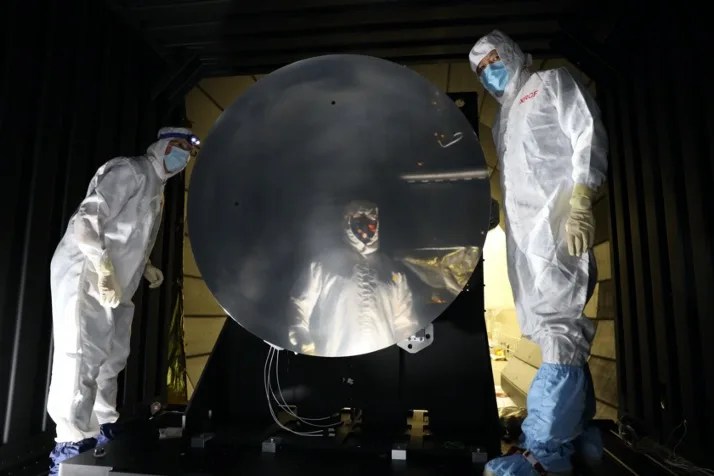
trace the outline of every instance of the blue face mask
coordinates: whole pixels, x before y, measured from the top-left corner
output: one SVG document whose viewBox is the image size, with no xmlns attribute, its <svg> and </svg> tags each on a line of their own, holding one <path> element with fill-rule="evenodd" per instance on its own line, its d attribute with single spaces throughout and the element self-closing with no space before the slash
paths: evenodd
<svg viewBox="0 0 714 476">
<path fill-rule="evenodd" d="M 497 96 L 501 96 L 504 92 L 510 76 L 503 61 L 497 61 L 487 66 L 482 72 L 480 76 L 481 82 L 488 91 Z"/>
<path fill-rule="evenodd" d="M 164 156 L 164 162 L 166 170 L 170 173 L 174 173 L 178 172 L 184 168 L 187 164 L 189 160 L 190 156 L 190 152 L 186 151 L 174 146 L 172 146 L 171 150 L 168 154 Z"/>
</svg>

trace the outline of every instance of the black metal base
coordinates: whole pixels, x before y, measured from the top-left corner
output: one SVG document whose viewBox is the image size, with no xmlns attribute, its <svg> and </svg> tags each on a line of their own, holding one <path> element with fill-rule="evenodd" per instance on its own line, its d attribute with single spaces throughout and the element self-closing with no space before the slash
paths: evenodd
<svg viewBox="0 0 714 476">
<path fill-rule="evenodd" d="M 348 476 L 355 475 L 482 475 L 485 455 L 479 447 L 433 437 L 419 439 L 353 431 L 344 439 L 338 432 L 330 437 L 303 437 L 283 433 L 271 438 L 264 435 L 276 434 L 273 428 L 223 428 L 213 433 L 174 439 L 159 439 L 157 428 L 166 423 L 149 422 L 142 424 L 133 424 L 131 430 L 106 446 L 102 457 L 98 457 L 91 451 L 66 461 L 62 468 L 62 476 L 157 475 L 283 475 L 287 476 L 308 475 L 313 476 L 328 475 Z M 601 463 L 594 468 L 575 458 L 574 476 L 629 476 L 633 475 L 664 476 L 673 474 L 653 460 L 633 450 L 617 437 L 612 422 L 598 421 L 606 448 Z"/>
<path fill-rule="evenodd" d="M 408 442 L 396 442 L 374 435 L 353 436 L 350 444 L 335 444 L 335 437 L 312 437 L 284 436 L 256 444 L 259 433 L 243 433 L 237 429 L 204 436 L 205 448 L 192 448 L 189 438 L 160 440 L 153 434 L 126 434 L 106 446 L 103 456 L 99 458 L 91 451 L 66 461 L 61 471 L 64 476 L 81 475 L 85 476 L 114 474 L 135 475 L 253 475 L 383 475 L 391 474 L 410 475 L 480 475 L 483 470 L 482 454 L 478 448 L 461 445 L 457 442 L 428 440 L 419 448 L 407 448 Z"/>
</svg>

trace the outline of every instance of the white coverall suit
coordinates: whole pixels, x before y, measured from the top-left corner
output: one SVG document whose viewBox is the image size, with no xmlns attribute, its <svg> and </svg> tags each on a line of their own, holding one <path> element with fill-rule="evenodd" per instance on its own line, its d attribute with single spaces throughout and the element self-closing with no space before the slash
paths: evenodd
<svg viewBox="0 0 714 476">
<path fill-rule="evenodd" d="M 65 234 L 55 251 L 51 264 L 51 284 L 54 343 L 52 375 L 47 408 L 56 425 L 57 443 L 74 442 L 97 437 L 101 425 L 116 422 L 119 416 L 116 407 L 118 373 L 125 368 L 130 348 L 130 335 L 134 306 L 131 300 L 140 283 L 161 222 L 164 185 L 166 180 L 181 170 L 169 174 L 164 167 L 164 155 L 170 139 L 162 138 L 148 148 L 146 156 L 113 159 L 98 169 L 89 186 L 86 197 L 70 220 Z M 102 260 L 108 258 L 112 264 L 121 297 L 117 307 L 102 306 L 99 301 L 98 272 Z M 186 129 L 162 129 L 186 134 L 191 133 Z"/>
<path fill-rule="evenodd" d="M 544 362 L 535 378 L 528 396 L 528 417 L 523 425 L 527 458 L 516 455 L 489 463 L 490 473 L 498 476 L 535 474 L 536 464 L 554 474 L 569 472 L 573 442 L 583 431 L 586 394 L 591 384 L 586 366 L 595 327 L 583 314 L 595 267 L 590 253 L 571 255 L 568 248 L 568 232 L 566 226 L 571 224 L 577 211 L 573 205 L 574 189 L 596 190 L 606 179 L 607 138 L 594 101 L 565 68 L 531 73 L 526 69 L 531 61 L 510 38 L 497 30 L 479 40 L 469 54 L 473 71 L 494 48 L 500 57 L 491 74 L 485 68 L 479 76 L 485 87 L 501 105 L 493 130 L 501 171 L 501 181 L 506 220 L 508 270 L 522 334 L 540 345 Z M 498 92 L 498 85 L 506 85 Z"/>
<path fill-rule="evenodd" d="M 357 237 L 350 225 L 350 215 L 367 214 L 377 221 L 377 207 L 369 202 L 356 201 L 350 204 L 345 215 L 344 236 L 348 248 L 328 253 L 310 264 L 309 272 L 300 281 L 291 301 L 292 313 L 297 322 L 291 329 L 290 338 L 293 344 L 301 347 L 303 352 L 321 356 L 342 356 L 357 355 L 380 350 L 406 338 L 418 331 L 418 321 L 413 314 L 412 295 L 405 274 L 393 271 L 389 261 L 378 253 L 379 243 L 378 228 L 369 241 L 363 242 Z"/>
</svg>

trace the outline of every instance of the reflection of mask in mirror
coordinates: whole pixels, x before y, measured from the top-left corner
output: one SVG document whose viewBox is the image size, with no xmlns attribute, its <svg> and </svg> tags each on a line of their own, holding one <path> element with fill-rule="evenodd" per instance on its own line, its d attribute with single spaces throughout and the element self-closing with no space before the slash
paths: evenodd
<svg viewBox="0 0 714 476">
<path fill-rule="evenodd" d="M 362 242 L 366 244 L 372 242 L 377 230 L 377 219 L 363 214 L 350 217 L 350 227 L 353 234 Z"/>
</svg>

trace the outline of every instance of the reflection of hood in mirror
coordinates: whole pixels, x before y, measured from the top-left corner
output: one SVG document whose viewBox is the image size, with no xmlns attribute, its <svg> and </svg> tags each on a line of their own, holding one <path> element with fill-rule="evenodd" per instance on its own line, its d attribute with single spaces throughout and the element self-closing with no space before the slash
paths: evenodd
<svg viewBox="0 0 714 476">
<path fill-rule="evenodd" d="M 379 247 L 379 232 L 378 209 L 377 205 L 368 201 L 352 201 L 347 205 L 344 215 L 343 230 L 345 235 L 345 239 L 348 244 L 362 255 L 367 255 L 376 252 Z"/>
<path fill-rule="evenodd" d="M 510 104 L 520 89 L 530 77 L 530 72 L 527 68 L 532 64 L 532 58 L 530 54 L 524 54 L 516 42 L 499 30 L 493 30 L 492 32 L 479 39 L 472 48 L 469 55 L 469 60 L 473 71 L 476 72 L 477 67 L 481 60 L 488 55 L 491 51 L 495 49 L 507 70 L 509 75 L 509 79 L 502 96 L 493 96 L 497 101 L 503 105 Z"/>
</svg>

